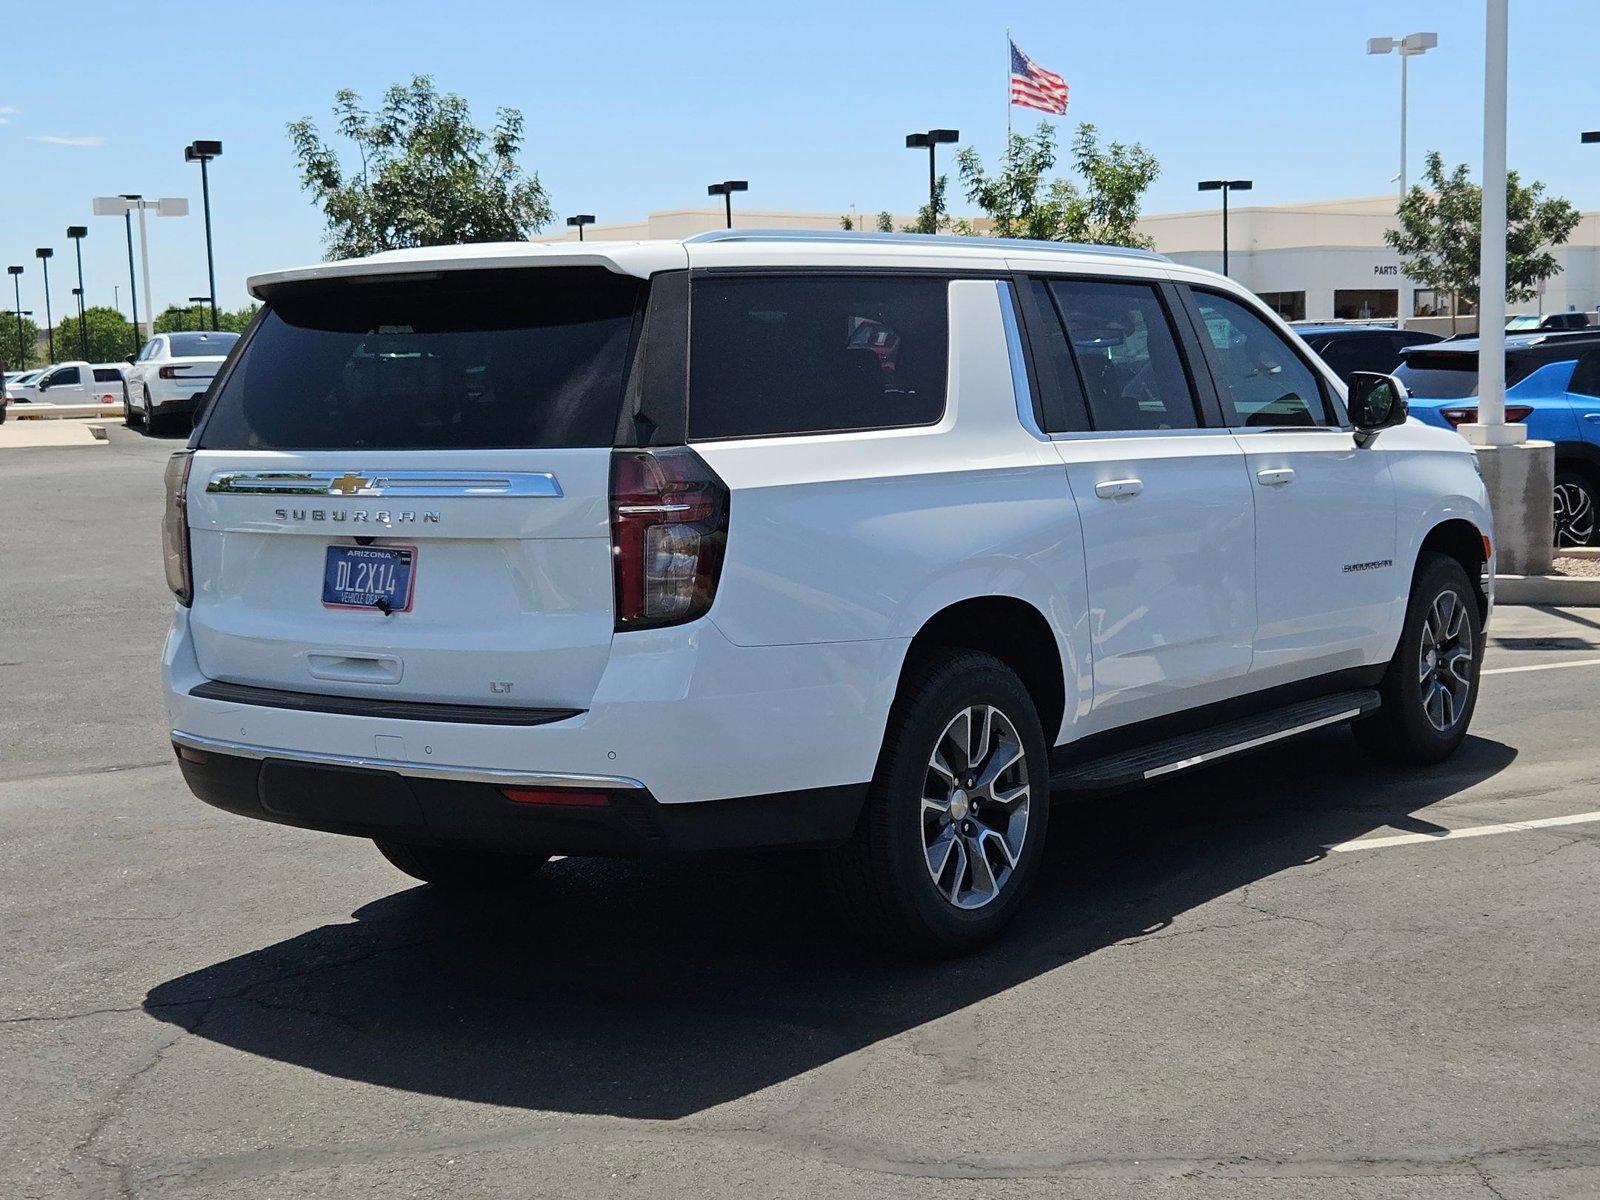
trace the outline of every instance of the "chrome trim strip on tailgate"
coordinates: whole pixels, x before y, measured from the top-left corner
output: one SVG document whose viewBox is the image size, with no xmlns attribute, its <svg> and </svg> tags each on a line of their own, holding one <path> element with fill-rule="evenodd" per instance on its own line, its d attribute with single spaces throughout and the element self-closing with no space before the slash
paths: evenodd
<svg viewBox="0 0 1600 1200">
<path fill-rule="evenodd" d="M 362 756 L 352 756 L 267 747 L 201 736 L 175 730 L 170 735 L 174 744 L 192 749 L 253 759 L 277 759 L 315 764 L 389 771 L 405 776 L 491 784 L 499 786 L 607 789 L 645 789 L 643 782 L 627 777 L 479 768 L 427 764 Z"/>
<path fill-rule="evenodd" d="M 367 473 L 344 471 L 218 471 L 209 478 L 205 489 L 208 493 L 365 497 L 508 497 L 559 498 L 564 494 L 555 476 L 547 472 L 493 472 L 398 470 Z"/>
</svg>

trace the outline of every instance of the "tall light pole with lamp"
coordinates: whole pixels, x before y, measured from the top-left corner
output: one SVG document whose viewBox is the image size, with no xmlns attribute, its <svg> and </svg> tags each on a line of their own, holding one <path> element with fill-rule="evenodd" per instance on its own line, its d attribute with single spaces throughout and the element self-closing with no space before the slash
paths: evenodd
<svg viewBox="0 0 1600 1200">
<path fill-rule="evenodd" d="M 77 301 L 79 325 L 80 356 L 85 360 L 89 359 L 88 349 L 81 242 L 88 232 L 87 226 L 69 226 L 66 231 L 66 236 L 75 243 L 78 284 L 74 291 Z"/>
<path fill-rule="evenodd" d="M 1253 180 L 1231 180 L 1216 179 L 1198 182 L 1198 191 L 1220 191 L 1222 195 L 1222 272 L 1225 276 L 1229 274 L 1229 211 L 1228 198 L 1231 191 L 1247 191 L 1253 189 Z"/>
<path fill-rule="evenodd" d="M 158 216 L 169 217 L 188 216 L 188 201 L 183 198 L 146 199 L 138 195 L 125 194 L 111 197 L 96 197 L 93 202 L 94 215 L 101 216 L 127 215 L 136 209 L 139 214 L 140 253 L 146 314 L 146 337 L 153 331 L 153 304 L 151 295 L 146 214 L 147 210 L 155 210 Z M 135 324 L 137 329 L 137 306 L 135 306 Z M 130 274 L 132 269 L 130 239 Z"/>
<path fill-rule="evenodd" d="M 1398 177 L 1400 197 L 1405 197 L 1407 185 L 1407 66 L 1410 57 L 1421 55 L 1438 45 L 1437 34 L 1432 32 L 1416 32 L 1397 39 L 1386 37 L 1368 38 L 1366 52 L 1370 55 L 1384 55 L 1398 50 L 1401 65 L 1400 118 L 1400 169 Z"/>
<path fill-rule="evenodd" d="M 47 320 L 47 335 L 48 355 L 51 363 L 55 363 L 55 357 L 53 339 L 53 319 L 51 308 L 48 268 L 48 261 L 53 255 L 53 248 L 36 248 L 35 255 L 40 260 L 44 276 L 45 309 Z"/>
<path fill-rule="evenodd" d="M 959 131 L 951 129 L 932 129 L 923 133 L 907 134 L 905 140 L 905 148 L 918 149 L 927 148 L 929 157 L 929 198 L 930 232 L 937 233 L 939 216 L 937 195 L 936 147 L 941 144 L 952 144 L 959 140 Z"/>
<path fill-rule="evenodd" d="M 196 140 L 185 148 L 185 162 L 199 162 L 201 170 L 204 220 L 208 269 L 208 282 L 210 294 L 211 327 L 214 332 L 218 329 L 218 317 L 215 299 L 216 291 L 207 164 L 222 153 L 222 142 L 212 140 Z"/>
<path fill-rule="evenodd" d="M 573 227 L 577 229 L 580 242 L 584 241 L 584 227 L 595 222 L 595 217 L 591 214 L 579 214 L 567 217 L 565 222 L 568 227 Z"/>
<path fill-rule="evenodd" d="M 21 308 L 20 299 L 20 277 L 24 271 L 24 267 L 20 265 L 9 265 L 6 272 L 12 276 L 14 284 L 15 307 L 13 311 L 16 319 L 17 342 L 18 352 L 23 361 L 20 365 L 25 369 L 27 364 L 27 349 L 24 343 L 23 316 L 32 314 L 25 314 Z"/>
<path fill-rule="evenodd" d="M 724 198 L 725 206 L 725 218 L 726 228 L 732 228 L 732 221 L 731 198 L 733 193 L 748 191 L 748 181 L 742 180 L 728 180 L 708 185 L 707 195 L 719 195 Z"/>
</svg>

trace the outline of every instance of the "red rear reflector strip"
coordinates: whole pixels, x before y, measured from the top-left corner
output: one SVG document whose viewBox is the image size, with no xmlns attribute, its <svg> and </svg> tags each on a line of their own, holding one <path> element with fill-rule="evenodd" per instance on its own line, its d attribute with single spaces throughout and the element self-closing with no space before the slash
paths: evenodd
<svg viewBox="0 0 1600 1200">
<path fill-rule="evenodd" d="M 181 760 L 197 764 L 203 764 L 207 763 L 207 757 L 203 752 L 187 747 L 178 747 L 177 752 Z"/>
<path fill-rule="evenodd" d="M 534 789 L 502 788 L 501 792 L 509 800 L 522 804 L 556 806 L 599 807 L 609 805 L 609 799 L 606 794 L 597 792 L 565 791 Z"/>
<path fill-rule="evenodd" d="M 1484 561 L 1486 565 L 1492 557 L 1492 546 L 1490 537 L 1486 534 L 1481 534 L 1484 557 Z"/>
</svg>

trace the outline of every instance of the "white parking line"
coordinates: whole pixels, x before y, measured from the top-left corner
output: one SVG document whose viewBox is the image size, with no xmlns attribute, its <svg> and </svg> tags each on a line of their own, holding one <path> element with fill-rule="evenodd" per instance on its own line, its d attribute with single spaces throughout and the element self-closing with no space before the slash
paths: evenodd
<svg viewBox="0 0 1600 1200">
<path fill-rule="evenodd" d="M 1571 815 L 1462 828 L 1438 833 L 1412 833 L 1374 838 L 1358 839 L 1328 846 L 1328 851 L 1343 852 L 1484 836 L 1600 821 L 1600 810 Z"/>
<path fill-rule="evenodd" d="M 1481 675 L 1486 676 L 1557 669 L 1600 666 L 1600 656 L 1589 660 L 1566 661 L 1554 663 L 1536 664 L 1488 669 L 1481 670 Z"/>
</svg>

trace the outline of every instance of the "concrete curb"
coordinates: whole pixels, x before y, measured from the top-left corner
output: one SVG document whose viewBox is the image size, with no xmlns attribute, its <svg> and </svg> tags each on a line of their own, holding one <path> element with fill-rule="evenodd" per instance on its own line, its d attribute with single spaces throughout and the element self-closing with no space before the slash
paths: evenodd
<svg viewBox="0 0 1600 1200">
<path fill-rule="evenodd" d="M 1495 600 L 1497 604 L 1530 606 L 1541 605 L 1568 607 L 1600 607 L 1600 578 L 1543 575 L 1539 576 L 1497 575 L 1495 579 Z"/>
</svg>

